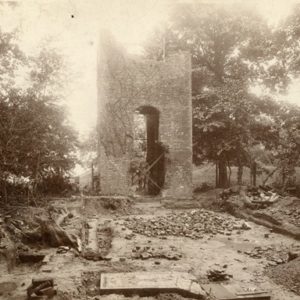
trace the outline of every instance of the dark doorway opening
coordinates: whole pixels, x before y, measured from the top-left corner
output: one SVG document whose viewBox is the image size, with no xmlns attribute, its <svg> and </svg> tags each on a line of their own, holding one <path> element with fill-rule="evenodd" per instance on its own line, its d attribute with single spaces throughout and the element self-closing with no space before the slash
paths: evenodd
<svg viewBox="0 0 300 300">
<path fill-rule="evenodd" d="M 149 106 L 142 106 L 136 110 L 134 118 L 134 128 L 135 132 L 134 137 L 134 145 L 136 155 L 140 160 L 140 162 L 136 164 L 136 169 L 133 184 L 137 184 L 138 190 L 149 195 L 158 195 L 163 187 L 165 179 L 165 157 L 163 145 L 159 141 L 159 112 L 156 108 Z"/>
</svg>

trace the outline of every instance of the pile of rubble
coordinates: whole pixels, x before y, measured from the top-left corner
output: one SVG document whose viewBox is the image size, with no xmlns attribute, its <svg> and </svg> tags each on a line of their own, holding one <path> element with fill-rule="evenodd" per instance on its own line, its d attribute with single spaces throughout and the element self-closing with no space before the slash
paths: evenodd
<svg viewBox="0 0 300 300">
<path fill-rule="evenodd" d="M 211 281 L 225 281 L 230 279 L 231 277 L 232 279 L 232 275 L 226 273 L 224 269 L 210 269 L 212 270 L 208 270 L 207 274 L 207 278 Z"/>
<path fill-rule="evenodd" d="M 27 295 L 28 299 L 48 299 L 53 297 L 57 292 L 55 288 L 54 287 L 54 282 L 52 278 L 46 278 L 42 279 L 32 279 L 32 283 L 31 284 L 27 289 Z"/>
<path fill-rule="evenodd" d="M 251 251 L 244 251 L 244 253 L 252 258 L 256 259 L 260 259 L 263 258 L 267 260 L 269 266 L 275 266 L 281 264 L 283 264 L 297 257 L 298 256 L 294 254 L 298 254 L 300 250 L 299 248 L 295 246 L 295 247 L 291 249 L 286 247 L 282 246 L 279 248 L 271 245 L 269 246 L 258 246 L 254 247 Z"/>
<path fill-rule="evenodd" d="M 152 258 L 161 259 L 174 260 L 178 260 L 182 258 L 182 254 L 178 253 L 177 248 L 173 246 L 171 247 L 170 245 L 170 249 L 164 249 L 160 246 L 158 249 L 153 247 L 147 246 L 142 247 L 138 246 L 137 246 L 132 249 L 132 258 L 136 259 L 140 259 L 144 260 Z"/>
<path fill-rule="evenodd" d="M 266 273 L 272 280 L 278 284 L 282 285 L 292 291 L 298 295 L 300 295 L 300 257 L 297 258 L 284 264 L 281 264 L 271 268 L 266 269 Z"/>
<path fill-rule="evenodd" d="M 286 198 L 283 204 L 283 205 L 278 207 L 272 208 L 268 210 L 269 214 L 278 219 L 282 221 L 284 219 L 289 220 L 287 221 L 295 226 L 300 227 L 300 200 L 297 198 L 291 198 L 296 200 L 291 203 L 290 204 L 291 200 Z"/>
<path fill-rule="evenodd" d="M 213 236 L 217 234 L 227 235 L 230 236 L 235 230 L 238 234 L 242 230 L 247 230 L 252 228 L 245 222 L 232 217 L 223 215 L 203 209 L 198 209 L 187 212 L 174 212 L 165 216 L 161 216 L 150 219 L 145 219 L 141 217 L 126 218 L 124 225 L 135 233 L 143 234 L 149 237 L 157 237 L 166 238 L 166 236 L 182 236 L 194 239 L 200 239 L 207 235 Z"/>
<path fill-rule="evenodd" d="M 300 208 L 296 208 L 298 209 L 291 209 L 285 210 L 281 210 L 281 214 L 282 213 L 289 217 L 289 222 L 294 225 L 298 227 L 300 227 Z"/>
<path fill-rule="evenodd" d="M 245 197 L 245 201 L 248 206 L 252 208 L 265 208 L 275 203 L 280 199 L 280 195 L 269 187 L 265 187 L 261 186 L 259 187 L 248 187 L 246 191 Z"/>
<path fill-rule="evenodd" d="M 283 196 L 280 196 L 274 192 L 269 191 L 263 194 L 265 198 L 269 197 L 269 200 L 264 200 L 261 196 L 252 196 L 251 195 L 252 199 L 256 199 L 260 197 L 261 200 L 255 200 L 249 201 L 249 197 L 247 196 L 244 197 L 246 206 L 252 209 L 259 209 L 259 211 L 265 219 L 272 223 L 276 225 L 280 225 L 284 223 L 288 223 L 300 228 L 300 200 L 299 198 L 287 195 Z M 268 196 L 265 194 L 268 193 Z"/>
</svg>

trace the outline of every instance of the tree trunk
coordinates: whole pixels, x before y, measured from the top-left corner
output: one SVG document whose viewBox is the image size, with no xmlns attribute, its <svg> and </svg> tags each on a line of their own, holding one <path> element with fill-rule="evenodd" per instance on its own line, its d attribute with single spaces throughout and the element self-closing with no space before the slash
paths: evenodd
<svg viewBox="0 0 300 300">
<path fill-rule="evenodd" d="M 256 186 L 256 166 L 257 166 L 255 161 L 251 163 L 250 170 L 250 177 L 251 185 Z"/>
<path fill-rule="evenodd" d="M 285 190 L 286 182 L 287 182 L 286 169 L 285 167 L 282 167 L 281 171 L 282 179 L 282 185 L 281 190 L 283 191 Z"/>
<path fill-rule="evenodd" d="M 216 170 L 215 168 L 216 174 L 215 176 L 217 177 L 215 177 L 216 179 L 216 187 L 218 187 L 219 183 L 219 165 L 217 161 L 215 164 Z"/>
<path fill-rule="evenodd" d="M 94 192 L 94 165 L 92 161 L 91 166 L 91 191 Z"/>
<path fill-rule="evenodd" d="M 3 190 L 1 191 L 3 191 L 4 203 L 6 205 L 8 204 L 8 200 L 7 189 L 6 178 L 3 178 L 2 181 L 2 186 Z"/>
<path fill-rule="evenodd" d="M 36 220 L 40 227 L 33 231 L 22 231 L 23 237 L 24 242 L 36 243 L 40 243 L 42 242 L 51 247 L 68 246 L 78 250 L 78 245 L 76 237 L 69 234 L 57 224 L 56 224 L 54 220 L 44 219 L 37 217 L 36 216 Z"/>
<path fill-rule="evenodd" d="M 243 170 L 243 166 L 240 160 L 238 160 L 238 164 L 237 177 L 237 183 L 238 185 L 242 185 Z"/>
<path fill-rule="evenodd" d="M 228 177 L 228 186 L 232 185 L 231 184 L 231 176 L 232 172 L 229 161 L 228 164 L 228 168 L 229 172 Z"/>
<path fill-rule="evenodd" d="M 44 220 L 40 218 L 36 218 L 40 226 L 41 233 L 43 241 L 48 245 L 52 247 L 67 246 L 69 246 L 76 249 L 78 248 L 77 241 L 75 238 L 68 235 L 66 231 L 64 230 L 57 224 L 52 220 Z"/>
<path fill-rule="evenodd" d="M 5 205 L 9 204 L 8 203 L 7 187 L 6 181 L 5 179 L 4 184 L 4 191 Z"/>
<path fill-rule="evenodd" d="M 228 187 L 227 167 L 227 164 L 225 159 L 220 159 L 218 163 L 218 168 L 219 172 L 218 177 L 219 177 L 218 186 L 216 186 L 220 188 L 224 188 Z"/>
</svg>

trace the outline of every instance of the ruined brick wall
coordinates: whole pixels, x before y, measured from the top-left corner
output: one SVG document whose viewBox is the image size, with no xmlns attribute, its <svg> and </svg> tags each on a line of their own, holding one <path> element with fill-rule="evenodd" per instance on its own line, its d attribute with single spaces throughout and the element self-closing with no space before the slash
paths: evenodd
<svg viewBox="0 0 300 300">
<path fill-rule="evenodd" d="M 159 110 L 159 141 L 169 149 L 166 158 L 166 171 L 165 182 L 162 195 L 168 197 L 176 197 L 181 198 L 190 197 L 192 193 L 192 126 L 191 83 L 191 65 L 189 53 L 179 53 L 169 57 L 164 61 L 155 61 L 145 60 L 127 55 L 110 37 L 102 40 L 98 55 L 98 105 L 99 147 L 99 160 L 100 182 L 102 192 L 106 194 L 131 194 L 129 165 L 132 158 L 133 136 L 133 114 L 141 106 L 151 106 Z"/>
</svg>

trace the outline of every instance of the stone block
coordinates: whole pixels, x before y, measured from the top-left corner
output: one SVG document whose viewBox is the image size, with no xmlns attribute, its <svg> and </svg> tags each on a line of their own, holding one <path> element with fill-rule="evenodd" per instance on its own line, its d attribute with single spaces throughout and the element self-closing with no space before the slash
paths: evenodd
<svg viewBox="0 0 300 300">
<path fill-rule="evenodd" d="M 100 278 L 100 294 L 108 294 L 113 293 L 127 295 L 138 294 L 142 296 L 149 296 L 161 293 L 177 293 L 186 297 L 201 299 L 205 298 L 205 292 L 192 276 L 186 273 L 176 272 L 172 272 L 168 273 L 164 272 L 135 272 L 131 273 L 101 273 Z"/>
</svg>

